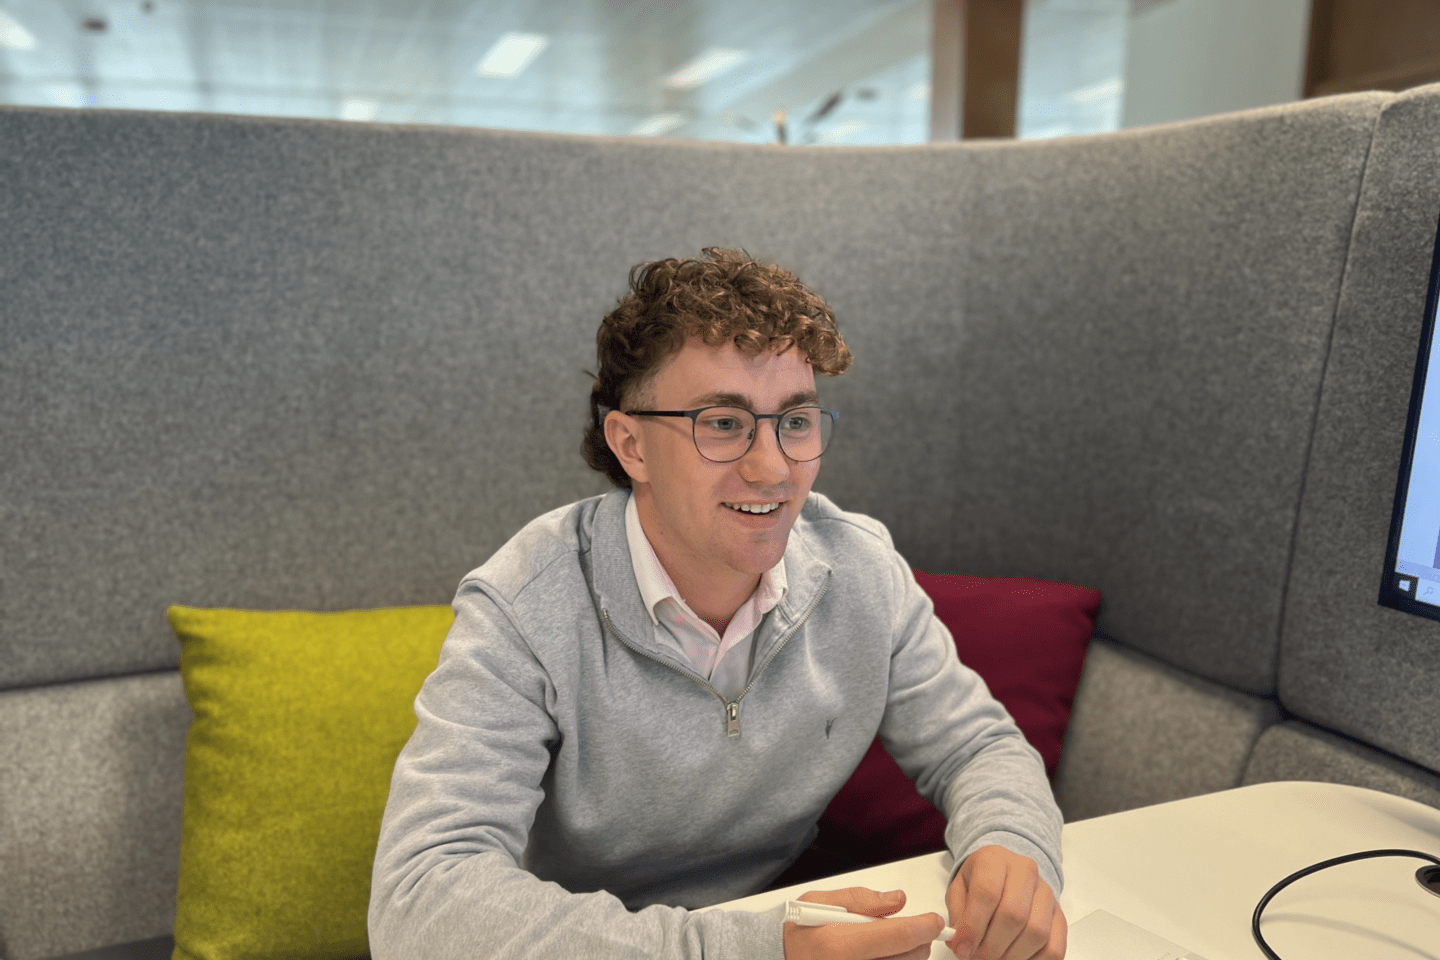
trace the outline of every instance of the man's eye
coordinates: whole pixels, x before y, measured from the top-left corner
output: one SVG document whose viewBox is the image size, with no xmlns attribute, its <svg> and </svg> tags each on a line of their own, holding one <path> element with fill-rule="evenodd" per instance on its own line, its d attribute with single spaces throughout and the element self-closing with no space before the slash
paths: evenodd
<svg viewBox="0 0 1440 960">
<path fill-rule="evenodd" d="M 782 429 L 794 432 L 801 432 L 810 429 L 814 423 L 813 416 L 806 414 L 797 414 L 788 415 L 783 422 Z"/>
<path fill-rule="evenodd" d="M 730 433 L 737 432 L 742 429 L 739 420 L 733 417 L 715 417 L 701 420 L 702 428 L 718 433 Z"/>
</svg>

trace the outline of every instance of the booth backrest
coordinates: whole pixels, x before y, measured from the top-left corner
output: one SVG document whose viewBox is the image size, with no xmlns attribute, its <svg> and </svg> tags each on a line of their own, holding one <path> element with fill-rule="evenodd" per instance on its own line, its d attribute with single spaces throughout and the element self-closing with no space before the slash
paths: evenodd
<svg viewBox="0 0 1440 960">
<path fill-rule="evenodd" d="M 173 918 L 186 708 L 166 605 L 333 609 L 448 601 L 459 579 L 537 513 L 606 488 L 579 456 L 596 327 L 636 262 L 732 245 L 786 265 L 829 300 L 857 359 L 852 372 L 819 388 L 844 417 L 816 489 L 886 523 L 911 564 L 928 570 L 1063 580 L 1097 587 L 1105 598 L 1056 793 L 1072 818 L 1278 776 L 1346 777 L 1439 802 L 1440 625 L 1375 605 L 1440 191 L 1440 87 L 1399 95 L 1361 94 L 1105 136 L 1056 141 L 885 148 L 780 148 L 174 114 L 0 108 L 0 958 L 25 960 L 166 933 Z"/>
</svg>

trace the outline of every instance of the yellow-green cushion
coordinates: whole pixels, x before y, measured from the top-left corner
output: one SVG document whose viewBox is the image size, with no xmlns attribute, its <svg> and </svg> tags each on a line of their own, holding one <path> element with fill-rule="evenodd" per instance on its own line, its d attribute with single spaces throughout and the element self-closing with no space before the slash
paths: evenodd
<svg viewBox="0 0 1440 960">
<path fill-rule="evenodd" d="M 368 955 L 366 918 L 373 858 L 394 760 L 415 727 L 413 700 L 434 666 L 453 615 L 447 606 L 432 606 L 324 613 L 200 609 L 176 606 L 168 609 L 169 622 L 182 643 L 181 669 L 186 695 L 195 715 L 186 744 L 184 808 L 174 960 L 238 960 L 242 958 L 336 958 Z"/>
</svg>

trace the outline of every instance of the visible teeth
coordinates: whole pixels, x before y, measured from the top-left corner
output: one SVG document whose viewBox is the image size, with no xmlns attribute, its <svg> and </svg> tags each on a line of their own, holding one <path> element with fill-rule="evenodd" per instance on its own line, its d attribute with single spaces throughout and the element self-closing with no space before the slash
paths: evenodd
<svg viewBox="0 0 1440 960">
<path fill-rule="evenodd" d="M 727 504 L 730 508 L 754 514 L 765 514 L 771 512 L 779 507 L 780 503 L 773 503 L 769 504 Z"/>
</svg>

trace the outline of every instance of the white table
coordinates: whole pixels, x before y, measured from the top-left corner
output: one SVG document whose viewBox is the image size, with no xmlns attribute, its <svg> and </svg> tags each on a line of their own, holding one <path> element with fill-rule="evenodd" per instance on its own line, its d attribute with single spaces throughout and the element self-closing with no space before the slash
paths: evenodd
<svg viewBox="0 0 1440 960">
<path fill-rule="evenodd" d="M 1072 925 L 1099 908 L 1184 947 L 1207 960 L 1265 960 L 1249 931 L 1255 904 L 1273 884 L 1310 863 L 1371 848 L 1410 848 L 1440 856 L 1440 810 L 1387 794 L 1348 786 L 1307 782 L 1286 782 L 1255 785 L 1068 824 L 1062 833 L 1066 885 L 1059 901 Z M 1340 865 L 1302 879 L 1278 894 L 1265 911 L 1261 932 L 1283 960 L 1440 960 L 1440 898 L 1423 890 L 1413 878 L 1422 860 L 1385 858 Z M 951 863 L 947 854 L 932 854 L 723 904 L 724 909 L 765 910 L 808 890 L 861 885 L 880 890 L 904 888 L 909 896 L 905 915 L 933 911 L 946 916 L 943 897 Z M 954 960 L 943 943 L 932 949 L 933 960 Z"/>
</svg>

